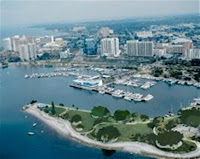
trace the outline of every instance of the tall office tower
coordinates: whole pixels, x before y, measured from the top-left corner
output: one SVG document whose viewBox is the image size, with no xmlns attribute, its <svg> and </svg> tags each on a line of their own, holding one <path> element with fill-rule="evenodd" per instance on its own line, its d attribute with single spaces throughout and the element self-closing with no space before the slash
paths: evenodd
<svg viewBox="0 0 200 159">
<path fill-rule="evenodd" d="M 23 44 L 19 45 L 19 55 L 21 60 L 24 61 L 29 61 L 30 59 L 29 53 L 29 49 L 27 44 Z"/>
<path fill-rule="evenodd" d="M 130 56 L 138 56 L 138 48 L 137 41 L 131 40 L 129 41 L 127 41 L 127 54 Z"/>
<path fill-rule="evenodd" d="M 153 56 L 153 42 L 145 42 L 131 41 L 127 41 L 127 54 L 130 56 Z"/>
<path fill-rule="evenodd" d="M 19 44 L 20 39 L 19 35 L 14 36 L 12 37 L 13 49 L 14 52 L 18 52 L 19 51 L 19 47 L 20 43 Z"/>
<path fill-rule="evenodd" d="M 84 42 L 84 46 L 83 50 L 84 54 L 89 55 L 97 55 L 97 46 L 96 41 L 92 38 L 87 38 L 87 40 L 86 38 Z"/>
<path fill-rule="evenodd" d="M 115 57 L 119 56 L 119 39 L 117 38 L 104 38 L 106 39 L 102 39 L 101 42 L 101 51 L 102 55 L 109 56 L 117 56 Z"/>
<path fill-rule="evenodd" d="M 6 38 L 4 39 L 3 40 L 3 47 L 5 51 L 11 51 L 12 50 L 12 46 L 11 39 L 10 38 Z"/>
<path fill-rule="evenodd" d="M 143 56 L 153 56 L 153 42 L 145 42 L 145 55 Z"/>
<path fill-rule="evenodd" d="M 32 60 L 36 59 L 37 55 L 37 49 L 36 44 L 32 43 L 29 43 L 28 45 L 28 49 L 29 59 Z"/>
</svg>

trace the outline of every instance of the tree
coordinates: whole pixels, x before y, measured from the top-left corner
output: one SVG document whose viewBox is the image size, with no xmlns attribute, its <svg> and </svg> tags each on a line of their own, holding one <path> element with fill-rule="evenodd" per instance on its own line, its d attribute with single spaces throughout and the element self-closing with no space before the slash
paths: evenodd
<svg viewBox="0 0 200 159">
<path fill-rule="evenodd" d="M 125 120 L 130 114 L 131 113 L 127 110 L 116 110 L 114 114 L 114 119 L 118 121 L 123 120 Z"/>
<path fill-rule="evenodd" d="M 59 105 L 64 107 L 64 105 L 65 104 L 61 103 Z"/>
<path fill-rule="evenodd" d="M 110 115 L 110 111 L 105 107 L 101 106 L 96 106 L 95 108 L 94 106 L 91 112 L 92 115 L 98 117 L 104 117 Z"/>
<path fill-rule="evenodd" d="M 74 123 L 72 122 L 76 122 L 76 123 L 82 120 L 81 116 L 77 114 L 75 115 L 71 118 L 71 122 Z"/>
<path fill-rule="evenodd" d="M 33 100 L 29 103 L 32 104 L 37 103 L 37 100 Z"/>
<path fill-rule="evenodd" d="M 139 118 L 140 115 L 136 112 L 135 112 L 131 115 L 134 121 L 135 120 L 138 118 Z"/>
<path fill-rule="evenodd" d="M 164 121 L 164 117 L 160 116 L 156 117 L 155 117 L 152 122 L 147 125 L 152 128 L 155 127 L 160 126 Z"/>
<path fill-rule="evenodd" d="M 140 116 L 142 121 L 150 120 L 148 119 L 150 118 L 146 115 L 142 115 Z"/>
<path fill-rule="evenodd" d="M 52 105 L 51 114 L 54 115 L 56 113 L 55 108 L 54 102 L 52 100 L 52 104 L 50 105 Z"/>
<path fill-rule="evenodd" d="M 99 141 L 107 142 L 113 139 L 115 139 L 120 136 L 120 132 L 119 131 L 116 127 L 112 126 L 106 126 L 108 127 L 104 127 L 100 129 L 98 130 L 100 131 L 98 131 L 96 136 Z"/>
<path fill-rule="evenodd" d="M 157 137 L 157 142 L 158 140 L 159 144 L 163 146 L 168 145 L 172 146 L 173 145 L 177 144 L 182 140 L 183 136 L 184 135 L 179 132 L 175 131 L 166 131 L 162 133 L 159 133 Z"/>
</svg>

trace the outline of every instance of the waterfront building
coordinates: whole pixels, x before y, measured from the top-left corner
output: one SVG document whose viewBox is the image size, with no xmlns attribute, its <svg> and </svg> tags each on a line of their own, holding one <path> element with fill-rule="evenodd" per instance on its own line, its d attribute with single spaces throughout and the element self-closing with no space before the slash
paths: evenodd
<svg viewBox="0 0 200 159">
<path fill-rule="evenodd" d="M 142 42 L 136 41 L 130 40 L 132 41 L 127 41 L 127 54 L 130 56 L 153 56 L 153 42 Z"/>
<path fill-rule="evenodd" d="M 95 87 L 102 86 L 103 85 L 103 81 L 100 79 L 77 79 L 73 81 L 74 83 L 74 84 L 86 87 L 92 87 L 90 88 Z"/>
<path fill-rule="evenodd" d="M 29 61 L 30 60 L 29 57 L 29 49 L 27 44 L 22 44 L 20 45 L 19 46 L 19 56 L 22 61 Z"/>
<path fill-rule="evenodd" d="M 27 43 L 29 44 L 20 44 L 19 47 L 19 56 L 22 61 L 26 61 L 35 60 L 37 57 L 37 49 L 36 44 L 32 43 Z"/>
<path fill-rule="evenodd" d="M 187 49 L 184 54 L 184 58 L 188 60 L 196 59 L 200 59 L 200 49 Z"/>
<path fill-rule="evenodd" d="M 83 53 L 86 55 L 97 55 L 97 46 L 96 41 L 92 38 L 87 38 L 86 40 L 85 38 L 84 44 Z"/>
<path fill-rule="evenodd" d="M 34 60 L 37 58 L 37 47 L 35 43 L 28 43 L 28 49 L 29 59 Z"/>
<path fill-rule="evenodd" d="M 101 51 L 102 55 L 107 56 L 113 56 L 118 57 L 120 53 L 119 46 L 119 39 L 117 38 L 105 38 L 101 40 Z"/>
<path fill-rule="evenodd" d="M 6 38 L 4 39 L 3 40 L 3 47 L 5 51 L 11 51 L 12 50 L 12 46 L 11 39 L 10 38 Z"/>
<path fill-rule="evenodd" d="M 20 39 L 19 35 L 16 35 L 12 37 L 13 50 L 14 52 L 18 52 L 19 50 L 20 41 L 19 43 Z"/>
</svg>

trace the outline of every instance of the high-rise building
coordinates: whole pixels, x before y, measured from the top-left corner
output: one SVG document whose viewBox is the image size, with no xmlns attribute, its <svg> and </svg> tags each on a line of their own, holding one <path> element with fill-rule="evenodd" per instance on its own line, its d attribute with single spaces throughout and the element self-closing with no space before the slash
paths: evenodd
<svg viewBox="0 0 200 159">
<path fill-rule="evenodd" d="M 188 60 L 195 59 L 200 59 L 200 49 L 187 49 L 184 54 L 184 58 Z"/>
<path fill-rule="evenodd" d="M 37 55 L 37 47 L 35 43 L 29 43 L 28 45 L 29 59 L 32 60 L 36 59 Z"/>
<path fill-rule="evenodd" d="M 127 41 L 127 54 L 130 56 L 153 56 L 153 42 L 141 42 L 130 40 L 132 41 Z"/>
<path fill-rule="evenodd" d="M 3 40 L 3 47 L 5 51 L 11 51 L 12 50 L 12 46 L 11 39 L 10 38 L 6 38 L 4 39 Z"/>
<path fill-rule="evenodd" d="M 119 48 L 119 39 L 117 38 L 104 38 L 106 39 L 102 39 L 101 42 L 101 51 L 102 55 L 109 56 L 115 56 L 115 57 L 119 56 L 120 53 Z"/>
<path fill-rule="evenodd" d="M 37 55 L 37 49 L 36 44 L 32 43 L 27 43 L 29 44 L 20 44 L 19 47 L 19 55 L 21 60 L 24 61 L 28 61 L 36 59 Z"/>
<path fill-rule="evenodd" d="M 23 44 L 19 45 L 19 56 L 22 61 L 29 61 L 30 59 L 28 45 L 26 44 Z"/>
<path fill-rule="evenodd" d="M 15 35 L 17 36 L 12 37 L 13 49 L 14 52 L 18 52 L 19 51 L 20 39 L 19 35 Z"/>
<path fill-rule="evenodd" d="M 86 40 L 85 38 L 84 44 L 83 53 L 87 55 L 97 55 L 97 46 L 96 41 L 92 38 L 87 38 Z"/>
</svg>

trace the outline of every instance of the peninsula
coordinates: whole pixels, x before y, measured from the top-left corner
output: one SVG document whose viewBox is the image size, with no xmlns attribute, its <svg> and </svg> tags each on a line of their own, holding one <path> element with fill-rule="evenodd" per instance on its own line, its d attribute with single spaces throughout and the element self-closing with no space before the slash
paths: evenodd
<svg viewBox="0 0 200 159">
<path fill-rule="evenodd" d="M 100 106 L 95 106 L 91 111 L 81 110 L 78 108 L 73 106 L 72 108 L 64 106 L 64 104 L 54 105 L 54 103 L 48 104 L 39 103 L 36 101 L 32 101 L 31 103 L 23 107 L 24 111 L 36 117 L 54 129 L 62 135 L 87 145 L 107 150 L 114 150 L 126 152 L 159 158 L 178 158 L 182 159 L 191 158 L 196 158 L 200 157 L 200 107 L 198 104 L 180 110 L 176 116 L 166 117 L 159 116 L 154 118 L 150 118 L 146 115 L 136 113 L 132 113 L 127 110 L 116 110 L 113 114 L 106 107 Z"/>
</svg>

